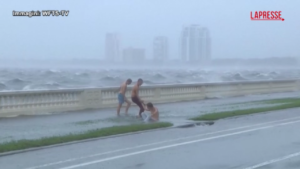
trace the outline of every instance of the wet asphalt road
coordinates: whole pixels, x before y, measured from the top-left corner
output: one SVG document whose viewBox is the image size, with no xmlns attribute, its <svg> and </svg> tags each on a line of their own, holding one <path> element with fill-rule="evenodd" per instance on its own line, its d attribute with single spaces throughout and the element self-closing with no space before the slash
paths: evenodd
<svg viewBox="0 0 300 169">
<path fill-rule="evenodd" d="M 11 118 L 0 118 L 0 143 L 13 140 L 26 139 L 37 139 L 43 137 L 55 136 L 60 135 L 65 135 L 71 133 L 76 133 L 105 127 L 109 127 L 117 125 L 126 125 L 140 122 L 133 118 L 116 118 L 116 111 L 115 107 L 110 109 L 105 109 L 85 111 L 69 112 L 54 114 L 31 116 L 23 116 Z M 160 112 L 160 120 L 171 122 L 176 125 L 180 125 L 186 123 L 186 119 L 207 113 L 211 113 L 221 111 L 241 109 L 271 106 L 266 104 L 249 104 L 249 102 L 254 101 L 282 98 L 298 97 L 300 96 L 300 92 L 287 92 L 285 93 L 278 93 L 258 95 L 251 95 L 243 97 L 234 97 L 219 99 L 211 99 L 185 102 L 162 104 L 156 104 Z M 129 114 L 133 116 L 137 115 L 138 109 L 135 105 L 129 109 Z M 124 113 L 124 109 L 122 109 L 122 116 Z M 235 103 L 241 103 L 239 106 Z"/>
<path fill-rule="evenodd" d="M 105 139 L 46 149 L 18 154 L 0 157 L 0 169 L 71 169 L 75 168 L 82 169 L 171 169 L 296 169 L 300 168 L 300 135 L 299 131 L 300 125 L 300 108 L 287 110 L 223 120 L 217 121 L 213 126 L 203 126 L 188 128 L 180 128 L 150 132 L 145 133 Z"/>
</svg>

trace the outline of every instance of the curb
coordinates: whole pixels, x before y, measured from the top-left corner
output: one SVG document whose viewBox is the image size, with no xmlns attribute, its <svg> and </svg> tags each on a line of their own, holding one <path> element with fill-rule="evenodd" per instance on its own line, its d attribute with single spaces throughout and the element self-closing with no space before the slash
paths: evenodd
<svg viewBox="0 0 300 169">
<path fill-rule="evenodd" d="M 194 122 L 187 124 L 168 127 L 155 129 L 152 129 L 141 131 L 127 133 L 114 135 L 102 137 L 93 138 L 89 139 L 82 140 L 69 142 L 65 143 L 56 144 L 47 146 L 37 147 L 20 150 L 11 151 L 2 153 L 0 153 L 0 157 L 23 153 L 28 152 L 34 151 L 51 148 L 69 145 L 87 142 L 99 140 L 104 139 L 114 138 L 124 136 L 139 134 L 149 132 L 165 130 L 170 129 L 180 128 L 184 128 L 202 125 L 211 125 L 215 123 L 213 122 Z"/>
<path fill-rule="evenodd" d="M 58 147 L 62 146 L 75 144 L 87 142 L 99 140 L 104 139 L 106 139 L 118 137 L 132 135 L 144 133 L 148 132 L 164 130 L 177 128 L 179 126 L 170 126 L 172 127 L 160 128 L 156 129 L 152 129 L 141 131 L 127 133 L 114 135 L 102 137 L 93 138 L 81 140 L 68 142 L 64 143 L 56 144 L 47 146 L 37 147 L 20 150 L 10 151 L 8 152 L 0 153 L 0 157 L 5 156 L 16 154 L 18 154 L 33 151 L 45 149 L 50 148 Z"/>
<path fill-rule="evenodd" d="M 193 122 L 183 125 L 176 126 L 176 128 L 186 128 L 200 126 L 208 125 L 212 125 L 216 122 L 212 121 L 201 121 L 199 122 Z"/>
<path fill-rule="evenodd" d="M 178 127 L 179 126 L 173 126 L 169 127 L 155 129 L 152 129 L 141 131 L 127 133 L 114 135 L 101 137 L 87 139 L 62 143 L 46 146 L 30 148 L 21 150 L 10 151 L 8 152 L 0 153 L 0 157 L 23 153 L 33 151 L 45 149 L 57 147 L 69 145 L 81 143 L 93 141 L 104 139 L 106 139 L 118 137 L 132 135 L 144 133 L 148 132 L 164 130 L 171 129 Z"/>
</svg>

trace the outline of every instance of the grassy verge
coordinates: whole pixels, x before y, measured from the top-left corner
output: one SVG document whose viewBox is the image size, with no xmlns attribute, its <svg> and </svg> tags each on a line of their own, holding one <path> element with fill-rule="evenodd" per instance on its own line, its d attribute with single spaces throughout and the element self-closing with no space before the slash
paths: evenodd
<svg viewBox="0 0 300 169">
<path fill-rule="evenodd" d="M 231 117 L 243 115 L 247 115 L 252 114 L 264 112 L 278 110 L 293 108 L 300 107 L 300 99 L 296 99 L 290 100 L 281 99 L 281 101 L 279 101 L 279 98 L 276 102 L 277 103 L 285 103 L 281 105 L 275 105 L 270 107 L 254 108 L 239 110 L 225 111 L 216 113 L 212 113 L 203 115 L 193 118 L 190 119 L 192 120 L 198 121 L 205 120 L 216 120 Z M 274 103 L 275 101 L 270 101 L 270 103 Z"/>
<path fill-rule="evenodd" d="M 159 123 L 139 124 L 130 125 L 122 126 L 116 126 L 99 129 L 93 130 L 78 134 L 71 134 L 60 136 L 47 137 L 39 139 L 33 140 L 22 140 L 14 141 L 3 143 L 0 144 L 0 153 L 17 150 L 27 149 L 29 148 L 47 146 L 62 143 L 87 139 L 107 136 L 121 134 L 140 131 L 148 130 L 153 129 L 169 127 L 173 125 L 172 123 L 164 122 L 157 122 Z"/>
<path fill-rule="evenodd" d="M 275 104 L 288 103 L 292 103 L 300 101 L 300 98 L 285 98 L 281 99 L 276 99 L 261 101 L 261 103 L 265 104 L 263 103 L 270 104 Z"/>
<path fill-rule="evenodd" d="M 289 103 L 299 100 L 300 98 L 280 98 L 282 99 L 277 99 L 263 100 L 253 101 L 245 102 L 235 103 L 227 104 L 227 106 L 230 105 L 241 105 L 256 104 L 276 104 Z M 224 106 L 223 104 L 222 106 Z"/>
</svg>

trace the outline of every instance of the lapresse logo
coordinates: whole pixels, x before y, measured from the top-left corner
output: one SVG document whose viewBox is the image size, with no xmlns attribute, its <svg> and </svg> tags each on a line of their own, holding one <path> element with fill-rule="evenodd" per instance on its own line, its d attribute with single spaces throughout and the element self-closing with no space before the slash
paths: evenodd
<svg viewBox="0 0 300 169">
<path fill-rule="evenodd" d="M 256 11 L 252 12 L 251 10 L 250 15 L 250 19 L 253 21 L 284 21 L 284 18 L 282 18 L 282 11 Z"/>
</svg>

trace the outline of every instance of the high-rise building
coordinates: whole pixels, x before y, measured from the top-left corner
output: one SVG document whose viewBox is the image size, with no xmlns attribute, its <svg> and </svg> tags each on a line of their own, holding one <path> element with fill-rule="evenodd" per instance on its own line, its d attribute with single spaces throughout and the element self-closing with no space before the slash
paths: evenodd
<svg viewBox="0 0 300 169">
<path fill-rule="evenodd" d="M 157 61 L 163 61 L 168 59 L 168 41 L 167 37 L 162 36 L 158 36 L 157 38 L 156 36 L 153 42 L 153 59 Z"/>
<path fill-rule="evenodd" d="M 145 59 L 145 49 L 135 48 L 129 47 L 131 48 L 127 48 L 123 50 L 123 61 L 128 62 L 143 62 Z"/>
<path fill-rule="evenodd" d="M 183 61 L 198 62 L 205 62 L 209 60 L 211 56 L 211 40 L 210 38 L 208 29 L 204 27 L 200 27 L 199 25 L 193 25 L 189 26 L 183 27 L 180 38 L 180 54 Z"/>
<path fill-rule="evenodd" d="M 105 54 L 106 60 L 111 61 L 118 61 L 120 58 L 120 38 L 118 34 L 116 33 L 108 33 L 106 34 L 105 45 Z"/>
</svg>

